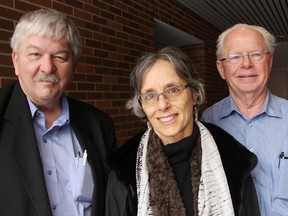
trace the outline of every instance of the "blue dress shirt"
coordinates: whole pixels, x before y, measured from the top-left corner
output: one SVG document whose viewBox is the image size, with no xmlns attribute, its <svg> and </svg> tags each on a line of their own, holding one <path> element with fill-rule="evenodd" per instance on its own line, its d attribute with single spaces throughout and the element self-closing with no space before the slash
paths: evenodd
<svg viewBox="0 0 288 216">
<path fill-rule="evenodd" d="M 262 216 L 288 216 L 288 101 L 272 94 L 269 90 L 262 109 L 256 116 L 249 120 L 245 115 L 241 114 L 234 101 L 231 96 L 227 97 L 205 110 L 202 115 L 202 120 L 208 122 L 212 123 L 221 127 L 235 137 L 241 143 L 252 152 L 256 154 L 258 158 L 258 164 L 252 173 L 257 193 Z"/>
<path fill-rule="evenodd" d="M 91 216 L 91 210 L 92 198 L 94 186 L 92 172 L 89 164 L 83 156 L 85 150 L 82 149 L 71 126 L 70 127 L 68 100 L 65 96 L 62 96 L 61 102 L 62 106 L 62 112 L 50 128 L 46 128 L 45 123 L 45 118 L 44 113 L 37 109 L 37 108 L 28 98 L 28 101 L 33 119 L 33 122 L 38 144 L 41 159 L 43 168 L 45 182 L 53 216 Z"/>
</svg>

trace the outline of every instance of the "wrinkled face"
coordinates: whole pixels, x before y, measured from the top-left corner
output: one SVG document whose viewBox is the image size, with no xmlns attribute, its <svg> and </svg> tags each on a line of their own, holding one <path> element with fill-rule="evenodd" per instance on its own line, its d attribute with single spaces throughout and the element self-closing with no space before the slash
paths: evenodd
<svg viewBox="0 0 288 216">
<path fill-rule="evenodd" d="M 231 31 L 225 38 L 223 47 L 224 47 L 221 58 L 226 58 L 230 56 L 240 55 L 242 57 L 238 63 L 234 64 L 228 61 L 217 61 L 217 67 L 220 74 L 223 79 L 225 79 L 228 85 L 230 93 L 233 95 L 238 94 L 260 93 L 266 92 L 267 88 L 267 84 L 271 69 L 272 66 L 273 56 L 269 54 L 264 54 L 261 60 L 257 61 L 252 58 L 247 56 L 248 54 L 253 55 L 253 53 L 264 53 L 268 52 L 267 46 L 265 44 L 264 39 L 261 34 L 254 30 L 247 28 L 242 28 Z"/>
<path fill-rule="evenodd" d="M 193 126 L 193 107 L 196 103 L 195 102 L 196 96 L 191 92 L 190 88 L 185 88 L 181 94 L 174 100 L 168 100 L 161 94 L 157 100 L 154 105 L 142 103 L 142 107 L 149 121 L 155 132 L 160 138 L 164 145 L 176 142 L 192 134 Z M 175 71 L 171 64 L 167 61 L 162 60 L 158 60 L 154 65 L 147 73 L 143 80 L 141 90 L 141 94 L 154 93 L 161 93 L 176 86 L 183 86 L 187 83 L 178 76 Z"/>
<path fill-rule="evenodd" d="M 59 99 L 72 78 L 75 67 L 72 60 L 72 54 L 67 44 L 68 43 L 53 40 L 49 38 L 42 37 L 35 35 L 30 35 L 24 39 L 18 52 L 13 51 L 12 55 L 12 59 L 15 69 L 15 73 L 18 77 L 21 86 L 24 92 L 33 103 L 37 106 L 52 106 L 56 103 L 59 103 Z"/>
</svg>

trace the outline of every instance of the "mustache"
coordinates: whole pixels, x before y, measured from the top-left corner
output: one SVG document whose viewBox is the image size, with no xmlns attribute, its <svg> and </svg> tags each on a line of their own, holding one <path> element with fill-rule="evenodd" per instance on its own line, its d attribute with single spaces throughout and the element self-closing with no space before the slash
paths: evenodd
<svg viewBox="0 0 288 216">
<path fill-rule="evenodd" d="M 35 78 L 34 76 L 34 81 L 49 81 L 56 84 L 57 82 L 58 84 L 59 80 L 57 76 L 53 74 L 48 75 L 44 75 L 43 74 L 39 75 L 38 74 Z"/>
</svg>

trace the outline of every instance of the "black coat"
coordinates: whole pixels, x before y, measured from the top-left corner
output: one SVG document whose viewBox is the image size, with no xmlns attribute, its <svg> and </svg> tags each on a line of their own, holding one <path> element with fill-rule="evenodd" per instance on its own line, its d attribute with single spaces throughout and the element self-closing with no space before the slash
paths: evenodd
<svg viewBox="0 0 288 216">
<path fill-rule="evenodd" d="M 51 211 L 43 175 L 43 171 L 30 110 L 26 97 L 20 87 L 19 82 L 16 82 L 16 84 L 0 89 L 0 168 L 1 172 L 0 179 L 0 216 L 52 216 Z M 106 185 L 109 172 L 109 168 L 106 162 L 108 153 L 115 144 L 114 125 L 111 118 L 103 112 L 88 104 L 68 98 L 71 125 L 82 148 L 87 150 L 88 156 L 88 160 L 92 170 L 95 188 L 93 195 L 92 214 L 99 216 L 104 215 L 104 201 Z"/>
<path fill-rule="evenodd" d="M 226 132 L 213 124 L 203 123 L 211 133 L 217 145 L 221 158 L 228 182 L 234 209 L 236 216 L 260 216 L 256 192 L 251 174 L 251 170 L 257 165 L 257 157 Z M 136 169 L 136 155 L 138 146 L 143 133 L 143 131 L 132 138 L 115 152 L 111 156 L 109 162 L 112 168 L 108 182 L 106 197 L 106 216 L 133 216 L 137 215 L 137 199 L 135 171 Z"/>
</svg>

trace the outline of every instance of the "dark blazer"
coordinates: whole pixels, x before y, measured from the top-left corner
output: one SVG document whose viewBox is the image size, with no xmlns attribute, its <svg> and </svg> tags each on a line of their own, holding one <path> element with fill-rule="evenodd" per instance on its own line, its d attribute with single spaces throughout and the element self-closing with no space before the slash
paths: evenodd
<svg viewBox="0 0 288 216">
<path fill-rule="evenodd" d="M 29 106 L 25 95 L 21 89 L 18 81 L 10 86 L 0 89 L 0 173 L 0 216 L 52 216 L 51 211 L 43 175 L 43 171 Z M 71 125 L 77 137 L 82 148 L 87 150 L 88 158 L 93 174 L 95 189 L 93 196 L 92 215 L 104 215 L 104 210 L 105 192 L 109 169 L 106 163 L 106 158 L 109 152 L 114 146 L 116 141 L 114 130 L 114 125 L 111 118 L 103 112 L 88 104 L 68 98 Z"/>
<path fill-rule="evenodd" d="M 228 183 L 235 213 L 235 216 L 260 216 L 260 214 L 257 197 L 251 173 L 252 169 L 257 165 L 257 157 L 226 132 L 217 126 L 203 122 L 212 135 L 218 148 L 221 158 Z M 141 132 L 130 139 L 120 148 L 110 156 L 109 163 L 112 168 L 108 182 L 106 200 L 106 216 L 137 216 L 137 203 L 136 180 L 136 176 L 135 172 L 136 168 L 136 157 L 137 151 L 143 132 Z"/>
</svg>

